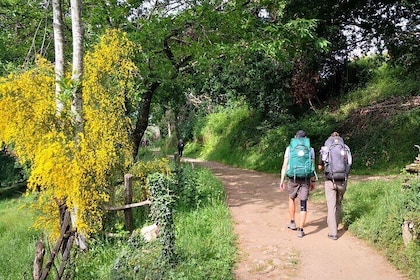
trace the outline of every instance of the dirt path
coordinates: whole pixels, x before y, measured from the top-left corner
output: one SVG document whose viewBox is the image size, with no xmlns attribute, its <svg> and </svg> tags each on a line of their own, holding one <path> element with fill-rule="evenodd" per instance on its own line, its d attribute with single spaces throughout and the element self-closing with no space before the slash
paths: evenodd
<svg viewBox="0 0 420 280">
<path fill-rule="evenodd" d="M 345 230 L 340 230 L 338 241 L 327 239 L 326 210 L 325 203 L 308 202 L 308 215 L 304 238 L 297 238 L 297 233 L 286 228 L 288 218 L 287 192 L 281 192 L 278 187 L 279 178 L 273 175 L 235 168 L 212 162 L 203 162 L 195 160 L 183 159 L 191 162 L 209 167 L 217 177 L 221 179 L 227 192 L 228 202 L 235 225 L 235 232 L 238 237 L 238 245 L 240 257 L 235 273 L 237 280 L 297 279 L 310 280 L 332 279 L 349 280 L 379 279 L 386 280 L 407 279 L 388 263 L 384 257 Z M 317 188 L 323 187 L 320 183 Z"/>
</svg>

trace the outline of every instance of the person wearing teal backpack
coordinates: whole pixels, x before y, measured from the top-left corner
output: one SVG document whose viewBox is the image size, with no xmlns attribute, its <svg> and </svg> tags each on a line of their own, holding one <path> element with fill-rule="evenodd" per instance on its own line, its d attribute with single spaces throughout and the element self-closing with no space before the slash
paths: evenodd
<svg viewBox="0 0 420 280">
<path fill-rule="evenodd" d="M 287 227 L 292 230 L 297 230 L 297 237 L 302 238 L 305 234 L 303 230 L 307 214 L 307 202 L 309 191 L 314 188 L 316 176 L 315 169 L 315 151 L 310 145 L 310 139 L 306 136 L 306 132 L 302 130 L 298 130 L 294 138 L 291 139 L 290 144 L 285 150 L 283 163 L 281 171 L 280 188 L 282 191 L 286 189 L 285 178 L 288 177 L 288 182 L 287 187 L 289 198 L 289 210 L 290 222 L 287 223 Z M 296 226 L 295 217 L 295 199 L 298 197 L 300 201 L 300 214 L 299 227 Z"/>
</svg>

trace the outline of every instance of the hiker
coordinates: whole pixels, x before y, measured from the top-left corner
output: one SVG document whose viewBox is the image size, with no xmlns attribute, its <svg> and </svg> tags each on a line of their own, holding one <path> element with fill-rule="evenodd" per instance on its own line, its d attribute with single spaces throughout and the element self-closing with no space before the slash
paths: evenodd
<svg viewBox="0 0 420 280">
<path fill-rule="evenodd" d="M 340 137 L 338 132 L 333 132 L 329 138 L 325 142 L 323 147 L 321 147 L 318 168 L 320 171 L 324 168 L 325 180 L 325 192 L 327 203 L 327 209 L 328 238 L 334 240 L 338 239 L 337 233 L 339 224 L 341 219 L 341 208 L 343 197 L 346 191 L 348 177 L 352 161 L 352 156 L 349 147 L 345 144 L 343 139 Z"/>
<path fill-rule="evenodd" d="M 182 139 L 181 138 L 178 142 L 177 146 L 178 148 L 178 153 L 179 157 L 182 157 L 183 153 L 184 145 L 184 143 Z"/>
<path fill-rule="evenodd" d="M 284 182 L 287 175 L 288 181 L 287 188 L 289 197 L 288 201 L 289 205 L 289 210 L 290 222 L 287 223 L 287 227 L 292 230 L 297 230 L 297 235 L 300 239 L 305 235 L 304 230 L 304 226 L 307 214 L 307 202 L 309 191 L 313 189 L 315 185 L 315 151 L 310 145 L 309 138 L 306 137 L 306 132 L 302 130 L 298 130 L 294 138 L 291 139 L 290 144 L 285 150 L 283 163 L 281 171 L 280 189 L 283 191 L 286 187 Z M 299 196 L 300 204 L 300 216 L 299 227 L 296 226 L 295 217 L 295 199 Z"/>
</svg>

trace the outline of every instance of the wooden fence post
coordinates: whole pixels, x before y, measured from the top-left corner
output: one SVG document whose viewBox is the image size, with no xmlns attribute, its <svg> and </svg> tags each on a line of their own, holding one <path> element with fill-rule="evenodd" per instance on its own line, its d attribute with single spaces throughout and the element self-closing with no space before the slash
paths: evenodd
<svg viewBox="0 0 420 280">
<path fill-rule="evenodd" d="M 132 191 L 132 179 L 133 175 L 131 174 L 127 174 L 124 176 L 125 194 L 125 204 L 127 205 L 132 203 L 133 194 Z M 129 209 L 124 209 L 125 222 L 126 230 L 130 232 L 130 233 L 134 230 L 134 226 L 132 210 L 131 208 L 127 208 Z"/>
<path fill-rule="evenodd" d="M 45 248 L 42 240 L 39 240 L 36 244 L 36 251 L 34 263 L 33 275 L 33 279 L 36 280 L 40 279 L 42 272 L 43 262 L 45 254 Z"/>
</svg>

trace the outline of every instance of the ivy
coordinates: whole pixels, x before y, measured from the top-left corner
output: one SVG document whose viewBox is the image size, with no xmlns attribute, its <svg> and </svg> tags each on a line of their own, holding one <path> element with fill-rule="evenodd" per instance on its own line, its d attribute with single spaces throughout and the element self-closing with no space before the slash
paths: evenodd
<svg viewBox="0 0 420 280">
<path fill-rule="evenodd" d="M 174 200 L 170 190 L 170 187 L 172 183 L 171 179 L 159 173 L 149 175 L 148 180 L 151 196 L 151 216 L 154 222 L 159 226 L 160 230 L 159 239 L 162 245 L 161 260 L 163 265 L 173 266 L 176 260 L 175 247 L 175 231 L 173 217 L 173 205 Z M 161 273 L 164 273 L 163 269 Z"/>
</svg>

